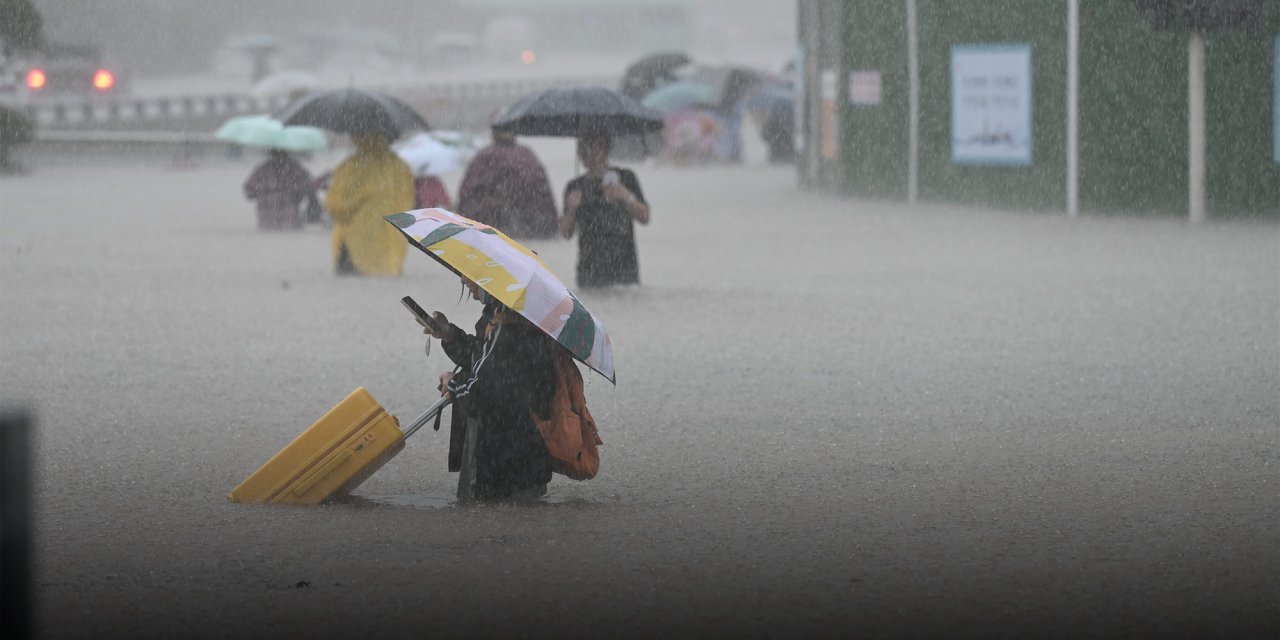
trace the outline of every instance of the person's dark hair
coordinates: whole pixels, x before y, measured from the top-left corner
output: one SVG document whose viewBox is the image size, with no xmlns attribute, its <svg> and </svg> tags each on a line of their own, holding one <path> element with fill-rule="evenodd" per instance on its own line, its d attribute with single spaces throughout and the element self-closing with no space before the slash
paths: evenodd
<svg viewBox="0 0 1280 640">
<path fill-rule="evenodd" d="M 611 149 L 612 143 L 612 138 L 608 132 L 601 130 L 587 130 L 578 135 L 580 144 L 603 143 L 607 149 Z"/>
<path fill-rule="evenodd" d="M 487 304 L 491 301 L 495 300 L 494 296 L 487 291 L 481 288 L 481 304 Z M 469 290 L 464 282 L 461 286 L 460 295 L 457 303 L 460 304 L 466 296 Z M 497 303 L 502 307 L 501 303 Z"/>
</svg>

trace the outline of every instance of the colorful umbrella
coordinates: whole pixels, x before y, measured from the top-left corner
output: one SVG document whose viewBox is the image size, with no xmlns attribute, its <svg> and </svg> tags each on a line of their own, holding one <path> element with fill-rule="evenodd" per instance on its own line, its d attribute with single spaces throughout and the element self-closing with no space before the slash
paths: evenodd
<svg viewBox="0 0 1280 640">
<path fill-rule="evenodd" d="M 536 254 L 494 228 L 442 209 L 435 208 L 405 212 L 384 217 L 405 235 L 409 242 L 453 271 L 475 282 L 504 305 L 519 313 L 570 351 L 574 357 L 616 384 L 611 342 L 605 328 Z"/>
</svg>

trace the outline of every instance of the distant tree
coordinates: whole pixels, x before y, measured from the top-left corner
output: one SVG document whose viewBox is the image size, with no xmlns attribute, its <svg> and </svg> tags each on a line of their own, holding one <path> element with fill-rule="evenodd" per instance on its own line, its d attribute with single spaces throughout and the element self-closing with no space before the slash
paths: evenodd
<svg viewBox="0 0 1280 640">
<path fill-rule="evenodd" d="M 4 60 L 14 54 L 41 49 L 44 45 L 43 20 L 39 12 L 29 0 L 0 0 L 0 72 L 4 72 Z M 30 142 L 34 134 L 34 125 L 28 117 L 15 109 L 0 105 L 0 174 L 14 173 L 20 169 L 11 159 L 11 150 L 14 146 Z"/>
<path fill-rule="evenodd" d="M 7 106 L 0 106 L 0 175 L 15 173 L 20 171 L 21 167 L 16 164 L 12 158 L 11 151 L 13 147 L 30 142 L 34 136 L 34 128 L 30 119 L 20 112 Z"/>
<path fill-rule="evenodd" d="M 30 0 L 0 0 L 0 35 L 0 53 L 9 54 L 38 50 L 44 46 L 43 19 Z"/>
</svg>

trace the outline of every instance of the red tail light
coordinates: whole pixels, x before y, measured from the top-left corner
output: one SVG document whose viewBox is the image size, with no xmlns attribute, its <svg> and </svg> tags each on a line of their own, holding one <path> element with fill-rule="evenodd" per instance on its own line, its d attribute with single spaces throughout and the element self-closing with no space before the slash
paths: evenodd
<svg viewBox="0 0 1280 640">
<path fill-rule="evenodd" d="M 94 74 L 92 82 L 94 87 L 99 90 L 104 91 L 113 87 L 115 83 L 115 79 L 112 73 L 104 69 L 100 69 Z"/>
<path fill-rule="evenodd" d="M 43 88 L 47 82 L 47 77 L 44 71 L 40 69 L 30 69 L 26 76 L 26 84 L 29 89 L 38 90 Z"/>
</svg>

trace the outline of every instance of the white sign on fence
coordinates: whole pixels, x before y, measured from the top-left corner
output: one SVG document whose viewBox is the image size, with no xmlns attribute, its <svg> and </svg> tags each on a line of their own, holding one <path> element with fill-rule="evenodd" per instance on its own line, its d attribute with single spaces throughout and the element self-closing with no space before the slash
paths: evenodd
<svg viewBox="0 0 1280 640">
<path fill-rule="evenodd" d="M 852 105 L 861 105 L 870 106 L 879 105 L 882 100 L 882 82 L 881 73 L 876 70 L 854 70 L 849 73 L 849 100 Z"/>
<path fill-rule="evenodd" d="M 1031 46 L 1024 44 L 1008 45 L 955 45 L 951 50 L 952 123 L 951 132 L 953 164 L 1029 165 L 1032 161 L 1032 102 Z"/>
</svg>

